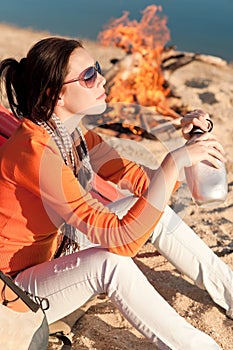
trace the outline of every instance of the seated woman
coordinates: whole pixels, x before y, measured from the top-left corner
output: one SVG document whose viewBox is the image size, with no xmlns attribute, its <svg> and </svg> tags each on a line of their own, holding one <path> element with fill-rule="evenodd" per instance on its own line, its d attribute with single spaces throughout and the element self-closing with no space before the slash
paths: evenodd
<svg viewBox="0 0 233 350">
<path fill-rule="evenodd" d="M 101 113 L 106 108 L 105 81 L 99 65 L 77 40 L 52 37 L 40 41 L 31 48 L 26 57 L 19 62 L 14 59 L 4 59 L 0 65 L 0 78 L 4 82 L 11 110 L 22 122 L 12 136 L 0 149 L 0 269 L 13 277 L 18 285 L 32 294 L 48 299 L 50 306 L 46 313 L 48 322 L 52 323 L 77 309 L 93 296 L 105 292 L 132 325 L 160 349 L 197 349 L 214 350 L 221 349 L 212 338 L 187 323 L 155 290 L 131 259 L 151 235 L 156 246 L 177 268 L 191 277 L 197 285 L 209 292 L 214 301 L 230 313 L 233 305 L 233 272 L 183 223 L 178 225 L 176 215 L 166 206 L 183 168 L 207 159 L 214 167 L 218 167 L 217 159 L 225 162 L 223 148 L 213 135 L 206 133 L 187 144 L 167 154 L 159 167 L 155 170 L 146 169 L 122 157 L 96 134 L 84 128 L 81 121 L 84 115 Z M 132 196 L 126 199 L 115 198 L 115 202 L 109 205 L 96 198 L 92 190 L 95 180 L 94 174 L 131 191 Z M 207 129 L 206 115 L 202 112 L 193 112 L 183 118 L 183 131 L 186 138 L 193 125 Z M 89 240 L 98 246 L 79 251 L 73 240 L 77 229 L 85 234 Z M 61 230 L 68 238 L 61 250 L 71 250 L 69 254 L 59 256 L 58 242 Z"/>
</svg>

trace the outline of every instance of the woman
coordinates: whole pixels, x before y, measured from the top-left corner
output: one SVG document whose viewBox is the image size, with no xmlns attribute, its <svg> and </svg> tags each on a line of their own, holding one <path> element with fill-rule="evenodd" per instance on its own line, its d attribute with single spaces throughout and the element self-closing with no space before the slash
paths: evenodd
<svg viewBox="0 0 233 350">
<path fill-rule="evenodd" d="M 0 207 L 0 269 L 12 276 L 18 285 L 33 294 L 48 299 L 50 308 L 45 312 L 50 324 L 75 310 L 96 294 L 106 293 L 127 319 L 160 349 L 220 349 L 213 339 L 190 325 L 157 293 L 131 259 L 148 239 L 167 210 L 166 206 L 183 168 L 204 160 L 210 161 L 214 167 L 218 167 L 217 159 L 225 161 L 222 147 L 216 139 L 206 133 L 197 139 L 167 154 L 157 171 L 145 169 L 132 162 L 122 158 L 96 134 L 81 125 L 83 115 L 101 113 L 105 108 L 105 80 L 98 65 L 78 41 L 53 37 L 37 42 L 22 60 L 4 59 L 0 66 L 0 77 L 4 82 L 10 106 L 16 116 L 24 119 L 14 134 L 0 149 Z M 113 203 L 115 209 L 108 206 L 94 190 L 95 184 L 94 174 L 132 192 L 126 204 L 123 199 Z M 227 273 L 227 283 L 219 273 L 219 284 L 224 287 L 215 291 L 215 301 L 229 311 L 233 298 L 230 289 L 226 298 L 225 291 L 232 286 L 232 272 L 218 258 L 214 257 L 216 268 Z M 206 115 L 202 112 L 185 116 L 183 123 L 183 131 L 186 136 L 194 124 L 207 129 Z M 72 244 L 76 230 L 80 230 L 91 241 L 99 246 L 79 251 Z M 73 248 L 72 254 L 59 256 L 59 234 L 62 230 L 71 239 L 62 246 L 62 251 Z M 162 232 L 153 234 L 159 248 Z M 190 274 L 202 285 L 202 276 L 195 276 L 196 270 Z M 187 270 L 186 262 L 178 261 L 181 270 Z M 198 256 L 196 265 L 207 267 Z M 212 280 L 211 273 L 206 270 L 207 281 Z M 117 215 L 118 208 L 121 214 Z"/>
</svg>

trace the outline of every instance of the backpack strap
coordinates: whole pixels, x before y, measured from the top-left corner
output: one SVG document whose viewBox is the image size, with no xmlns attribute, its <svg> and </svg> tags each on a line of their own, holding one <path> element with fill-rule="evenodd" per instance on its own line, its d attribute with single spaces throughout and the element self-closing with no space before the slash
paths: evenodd
<svg viewBox="0 0 233 350">
<path fill-rule="evenodd" d="M 34 312 L 37 312 L 40 307 L 40 305 L 34 302 L 22 289 L 18 287 L 10 277 L 5 274 L 0 270 L 0 279 L 3 282 L 2 287 L 0 299 L 2 300 L 2 305 L 7 306 L 11 303 L 15 302 L 19 299 L 20 299 L 26 304 L 28 308 Z"/>
</svg>

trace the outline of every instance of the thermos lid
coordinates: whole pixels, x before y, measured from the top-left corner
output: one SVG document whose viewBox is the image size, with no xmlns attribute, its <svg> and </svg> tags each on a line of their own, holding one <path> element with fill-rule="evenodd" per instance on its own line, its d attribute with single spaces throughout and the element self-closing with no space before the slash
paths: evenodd
<svg viewBox="0 0 233 350">
<path fill-rule="evenodd" d="M 203 134 L 205 131 L 203 131 L 200 127 L 194 126 L 190 132 L 190 134 L 191 136 L 195 134 Z M 212 120 L 208 119 L 206 119 L 208 122 L 208 130 L 206 131 L 210 132 L 211 132 L 213 128 L 213 124 Z"/>
</svg>

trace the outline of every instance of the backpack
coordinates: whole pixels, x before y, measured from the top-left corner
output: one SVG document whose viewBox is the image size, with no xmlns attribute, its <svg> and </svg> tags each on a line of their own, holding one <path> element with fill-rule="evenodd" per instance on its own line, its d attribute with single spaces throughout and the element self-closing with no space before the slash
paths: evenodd
<svg viewBox="0 0 233 350">
<path fill-rule="evenodd" d="M 46 350 L 48 345 L 49 329 L 46 317 L 42 308 L 41 303 L 36 303 L 29 295 L 16 285 L 12 279 L 0 270 L 0 344 L 0 348 L 6 350 Z"/>
</svg>

